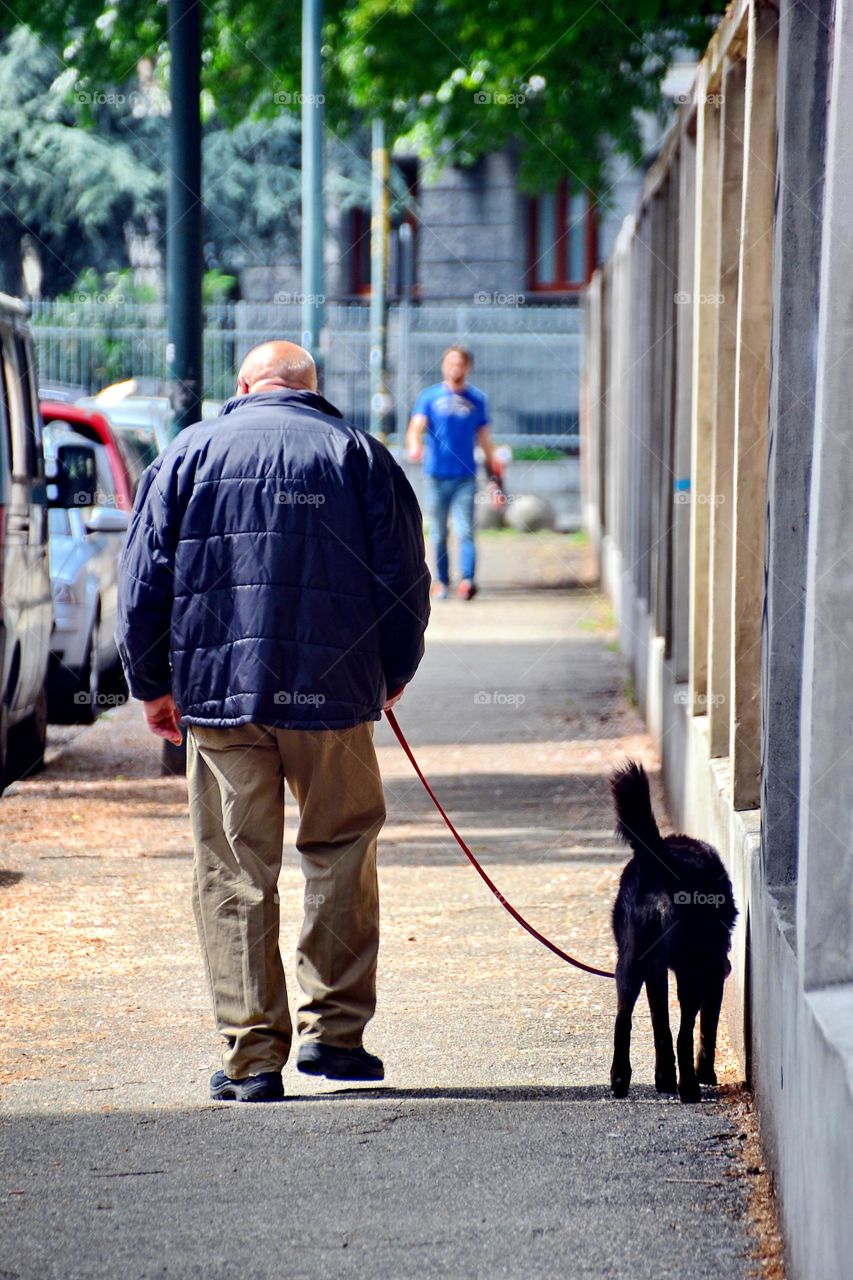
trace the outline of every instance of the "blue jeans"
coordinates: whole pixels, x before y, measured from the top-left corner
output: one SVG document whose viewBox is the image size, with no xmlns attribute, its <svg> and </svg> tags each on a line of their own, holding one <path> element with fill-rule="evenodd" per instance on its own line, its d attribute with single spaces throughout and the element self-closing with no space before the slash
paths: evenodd
<svg viewBox="0 0 853 1280">
<path fill-rule="evenodd" d="M 448 518 L 452 515 L 454 532 L 459 541 L 460 578 L 474 581 L 476 557 L 474 537 L 474 509 L 477 479 L 473 476 L 465 475 L 457 477 L 446 478 L 425 476 L 426 495 L 431 541 L 434 547 L 438 580 L 445 585 L 449 585 L 449 570 L 447 544 L 448 528 Z"/>
</svg>

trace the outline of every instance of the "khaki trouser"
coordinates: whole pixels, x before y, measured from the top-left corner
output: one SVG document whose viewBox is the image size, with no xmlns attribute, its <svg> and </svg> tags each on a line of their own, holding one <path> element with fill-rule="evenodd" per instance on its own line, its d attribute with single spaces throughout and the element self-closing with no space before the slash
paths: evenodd
<svg viewBox="0 0 853 1280">
<path fill-rule="evenodd" d="M 281 1068 L 289 1056 L 292 1028 L 279 945 L 279 902 L 277 883 L 282 858 L 285 779 L 298 804 L 300 818 L 296 842 L 306 882 L 303 926 L 297 947 L 296 976 L 302 992 L 296 1029 L 303 1039 L 356 1048 L 375 1009 L 375 981 L 379 934 L 376 841 L 385 818 L 384 796 L 373 744 L 373 722 L 338 731 L 286 730 L 251 724 L 233 728 L 188 727 L 188 774 L 190 811 L 195 850 L 193 904 L 210 987 L 216 1024 L 224 1039 L 223 1068 L 231 1079 Z"/>
</svg>

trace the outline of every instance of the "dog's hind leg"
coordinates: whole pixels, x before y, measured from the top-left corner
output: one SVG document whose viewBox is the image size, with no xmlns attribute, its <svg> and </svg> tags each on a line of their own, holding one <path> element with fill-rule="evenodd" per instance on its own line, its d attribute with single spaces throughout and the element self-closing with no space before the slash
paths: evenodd
<svg viewBox="0 0 853 1280">
<path fill-rule="evenodd" d="M 656 962 L 649 969 L 646 976 L 646 988 L 652 1022 L 655 1048 L 655 1085 L 658 1093 L 675 1093 L 677 1089 L 675 1059 L 669 1019 L 668 996 L 668 972 L 666 966 Z"/>
<path fill-rule="evenodd" d="M 701 1100 L 701 1093 L 694 1065 L 694 1031 L 696 1019 L 701 1005 L 701 988 L 692 974 L 687 978 L 678 973 L 678 995 L 681 1012 L 681 1018 L 677 1041 L 678 1077 L 678 1091 L 682 1102 L 697 1102 Z"/>
<path fill-rule="evenodd" d="M 700 1013 L 700 1044 L 696 1066 L 696 1075 L 700 1084 L 716 1085 L 715 1060 L 717 1031 L 723 993 L 724 975 L 712 975 L 708 979 Z"/>
<path fill-rule="evenodd" d="M 614 1033 L 614 1053 L 611 1070 L 611 1088 L 615 1097 L 625 1097 L 629 1090 L 631 1077 L 630 1046 L 633 1010 L 643 983 L 643 974 L 636 965 L 619 957 L 616 969 L 617 999 L 617 1010 Z"/>
</svg>

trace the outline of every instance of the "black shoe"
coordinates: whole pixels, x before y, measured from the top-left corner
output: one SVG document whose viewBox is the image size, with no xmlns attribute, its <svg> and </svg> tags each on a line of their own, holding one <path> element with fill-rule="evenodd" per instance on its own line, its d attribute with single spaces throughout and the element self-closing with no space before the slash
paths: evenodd
<svg viewBox="0 0 853 1280">
<path fill-rule="evenodd" d="M 284 1100 L 284 1093 L 281 1072 L 266 1072 L 240 1079 L 230 1079 L 223 1070 L 219 1070 L 210 1078 L 210 1096 L 212 1100 L 224 1101 L 231 1100 L 239 1102 L 272 1102 Z"/>
<path fill-rule="evenodd" d="M 323 1044 L 314 1040 L 301 1046 L 298 1053 L 296 1066 L 299 1071 L 306 1074 L 341 1080 L 384 1080 L 384 1064 L 378 1057 L 369 1053 L 362 1047 L 351 1049 Z"/>
</svg>

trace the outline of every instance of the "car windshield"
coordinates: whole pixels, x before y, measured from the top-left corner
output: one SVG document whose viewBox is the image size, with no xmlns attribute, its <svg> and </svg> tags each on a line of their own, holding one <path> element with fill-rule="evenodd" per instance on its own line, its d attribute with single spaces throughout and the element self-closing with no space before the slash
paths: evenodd
<svg viewBox="0 0 853 1280">
<path fill-rule="evenodd" d="M 139 429 L 130 430 L 112 425 L 117 444 L 127 466 L 131 479 L 132 488 L 135 493 L 143 471 L 158 457 L 158 449 L 155 441 L 150 435 Z"/>
</svg>

